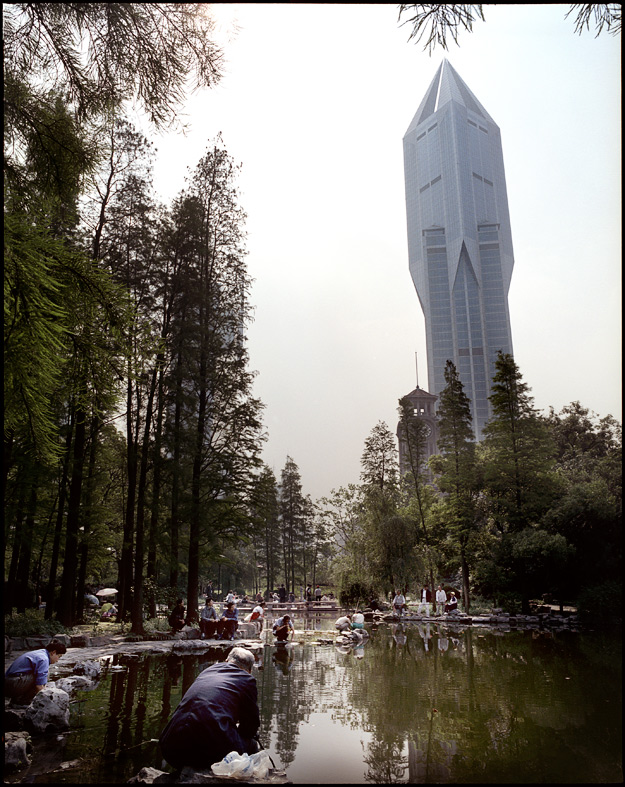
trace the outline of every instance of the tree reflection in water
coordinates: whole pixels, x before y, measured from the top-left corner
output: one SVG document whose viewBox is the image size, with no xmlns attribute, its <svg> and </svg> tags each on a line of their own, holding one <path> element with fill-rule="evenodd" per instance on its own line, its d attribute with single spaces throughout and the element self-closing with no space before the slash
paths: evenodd
<svg viewBox="0 0 625 787">
<path fill-rule="evenodd" d="M 567 783 L 572 782 L 621 782 L 621 638 L 594 633 L 545 635 L 539 632 L 513 632 L 502 636 L 484 629 L 459 631 L 432 625 L 405 623 L 400 626 L 371 626 L 369 641 L 357 649 L 341 652 L 332 645 L 297 644 L 284 648 L 266 647 L 255 668 L 261 717 L 260 738 L 276 763 L 294 783 L 501 782 Z M 19 777 L 38 782 L 124 783 L 144 766 L 161 767 L 162 761 L 156 740 L 182 696 L 201 670 L 226 656 L 220 649 L 210 649 L 200 656 L 119 656 L 113 663 L 124 671 L 110 671 L 93 691 L 80 693 L 72 704 L 72 728 L 63 758 L 82 761 L 73 773 L 37 773 L 36 768 Z"/>
</svg>

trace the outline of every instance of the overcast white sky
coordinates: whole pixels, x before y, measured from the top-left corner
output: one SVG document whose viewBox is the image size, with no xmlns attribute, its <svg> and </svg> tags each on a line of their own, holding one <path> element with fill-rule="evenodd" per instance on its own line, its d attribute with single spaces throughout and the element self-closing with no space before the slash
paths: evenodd
<svg viewBox="0 0 625 787">
<path fill-rule="evenodd" d="M 316 499 L 359 479 L 363 443 L 379 420 L 395 431 L 398 399 L 416 386 L 415 352 L 419 359 L 419 385 L 427 389 L 424 321 L 408 268 L 402 138 L 442 58 L 446 56 L 501 129 L 515 257 L 509 301 L 515 359 L 539 409 L 561 408 L 575 399 L 601 416 L 610 413 L 621 420 L 621 172 L 620 37 L 575 34 L 567 5 L 486 5 L 485 18 L 446 52 L 437 48 L 431 57 L 398 26 L 396 4 L 271 4 L 216 4 L 227 63 L 220 86 L 193 96 L 184 109 L 191 132 L 154 139 L 160 152 L 154 182 L 162 198 L 171 199 L 183 186 L 187 167 L 193 168 L 218 131 L 232 157 L 242 164 L 240 201 L 248 216 L 248 260 L 256 319 L 248 334 L 251 368 L 258 371 L 254 392 L 265 402 L 265 422 L 269 435 L 263 457 L 279 478 L 288 454 L 300 468 L 304 493 Z"/>
</svg>

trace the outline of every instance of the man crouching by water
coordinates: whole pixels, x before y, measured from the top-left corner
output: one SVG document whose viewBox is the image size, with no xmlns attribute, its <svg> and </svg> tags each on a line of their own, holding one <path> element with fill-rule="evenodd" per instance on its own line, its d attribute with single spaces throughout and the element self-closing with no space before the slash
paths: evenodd
<svg viewBox="0 0 625 787">
<path fill-rule="evenodd" d="M 253 653 L 241 647 L 234 647 L 224 663 L 216 663 L 201 672 L 184 696 L 160 737 L 161 750 L 166 761 L 178 770 L 188 765 L 197 770 L 203 770 L 220 761 L 231 751 L 250 754 L 261 750 L 256 736 L 260 723 L 256 680 L 251 675 L 254 658 Z"/>
</svg>

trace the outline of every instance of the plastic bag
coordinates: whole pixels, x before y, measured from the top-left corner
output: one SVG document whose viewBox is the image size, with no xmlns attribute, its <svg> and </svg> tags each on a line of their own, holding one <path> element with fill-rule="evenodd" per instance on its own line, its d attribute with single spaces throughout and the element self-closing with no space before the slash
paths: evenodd
<svg viewBox="0 0 625 787">
<path fill-rule="evenodd" d="M 266 779 L 271 767 L 271 761 L 268 754 L 264 749 L 254 755 L 240 754 L 234 751 L 225 756 L 223 760 L 212 765 L 211 770 L 217 776 L 225 776 L 238 779 L 245 780 L 252 778 L 261 779 Z"/>
<path fill-rule="evenodd" d="M 252 761 L 252 775 L 258 779 L 266 779 L 272 766 L 271 759 L 265 750 L 262 750 L 250 756 L 250 760 Z"/>
</svg>

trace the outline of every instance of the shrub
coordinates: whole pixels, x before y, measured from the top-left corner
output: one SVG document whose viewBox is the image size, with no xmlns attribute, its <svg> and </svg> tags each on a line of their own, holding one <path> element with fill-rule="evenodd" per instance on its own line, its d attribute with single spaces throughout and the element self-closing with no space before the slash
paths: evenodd
<svg viewBox="0 0 625 787">
<path fill-rule="evenodd" d="M 350 606 L 358 604 L 366 606 L 372 597 L 377 597 L 377 592 L 372 586 L 358 581 L 354 581 L 341 588 L 339 592 L 339 600 L 342 606 Z"/>
<path fill-rule="evenodd" d="M 512 615 L 521 613 L 522 603 L 521 595 L 513 591 L 508 592 L 502 592 L 497 594 L 496 601 L 496 605 L 503 610 L 503 611 Z"/>
<path fill-rule="evenodd" d="M 166 618 L 152 618 L 144 621 L 144 629 L 147 634 L 162 632 L 169 632 L 171 628 Z"/>
<path fill-rule="evenodd" d="M 585 588 L 579 593 L 577 602 L 578 614 L 584 623 L 591 621 L 602 624 L 622 624 L 622 584 L 615 580 L 610 580 L 598 585 Z"/>
<path fill-rule="evenodd" d="M 66 633 L 70 632 L 55 619 L 45 620 L 43 610 L 35 609 L 27 609 L 24 613 L 5 615 L 4 622 L 5 635 L 12 637 L 45 636 L 52 636 L 59 633 Z"/>
</svg>

